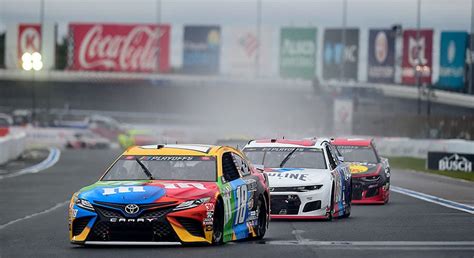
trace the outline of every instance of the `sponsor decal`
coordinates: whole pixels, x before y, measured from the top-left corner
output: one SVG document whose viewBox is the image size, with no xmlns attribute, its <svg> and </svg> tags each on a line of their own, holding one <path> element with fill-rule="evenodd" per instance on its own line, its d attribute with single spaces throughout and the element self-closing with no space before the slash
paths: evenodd
<svg viewBox="0 0 474 258">
<path fill-rule="evenodd" d="M 119 194 L 139 192 L 145 192 L 145 190 L 143 186 L 120 186 L 122 187 L 106 188 L 102 188 L 103 192 L 102 194 L 105 196 Z"/>
<path fill-rule="evenodd" d="M 163 184 L 166 189 L 182 189 L 193 188 L 202 190 L 206 190 L 206 188 L 203 184 L 199 183 L 165 183 Z"/>
<path fill-rule="evenodd" d="M 282 28 L 280 34 L 280 76 L 286 78 L 291 78 L 314 79 L 315 75 L 316 61 L 316 28 Z"/>
<path fill-rule="evenodd" d="M 351 164 L 349 167 L 350 171 L 352 174 L 363 173 L 367 171 L 368 171 L 368 167 L 366 166 L 355 164 Z"/>
<path fill-rule="evenodd" d="M 183 66 L 183 70 L 185 73 L 198 74 L 217 74 L 219 71 L 219 66 L 221 38 L 221 31 L 219 26 L 184 26 Z"/>
<path fill-rule="evenodd" d="M 457 153 L 435 152 L 428 152 L 428 157 L 427 161 L 428 165 L 428 169 L 444 171 L 451 171 L 472 172 L 473 168 L 472 164 L 474 161 L 474 154 Z"/>
<path fill-rule="evenodd" d="M 73 24 L 69 24 L 69 31 L 68 60 L 69 68 L 73 70 L 117 71 L 125 72 L 168 72 L 170 67 L 169 62 L 170 25 L 134 24 Z"/>
<path fill-rule="evenodd" d="M 394 34 L 390 29 L 382 30 L 373 29 L 369 31 L 368 65 L 368 78 L 369 82 L 380 82 L 393 83 L 394 79 L 394 66 L 395 38 Z"/>
<path fill-rule="evenodd" d="M 462 89 L 464 86 L 465 62 L 466 58 L 466 51 L 468 43 L 468 34 L 465 32 L 441 32 L 440 55 L 440 61 L 439 76 L 438 87 L 452 89 Z"/>
<path fill-rule="evenodd" d="M 417 30 L 407 30 L 403 32 L 403 48 L 402 71 L 402 83 L 409 84 L 416 84 L 416 73 L 420 73 L 420 82 L 423 83 L 431 84 L 432 58 L 432 52 L 433 30 L 420 30 L 420 35 L 418 40 L 417 37 Z M 417 65 L 419 69 L 417 70 Z"/>
<path fill-rule="evenodd" d="M 207 202 L 209 203 L 205 203 L 204 206 L 205 206 L 207 211 L 214 211 L 215 207 L 214 203 Z"/>
<path fill-rule="evenodd" d="M 307 181 L 307 178 L 308 174 L 303 174 L 289 173 L 285 171 L 280 171 L 276 173 L 274 172 L 267 172 L 267 175 L 270 177 L 275 177 L 280 179 L 284 178 L 293 179 L 301 181 Z M 276 171 L 278 170 L 274 170 L 272 171 Z"/>
<path fill-rule="evenodd" d="M 213 226 L 211 225 L 206 225 L 205 230 L 208 231 L 213 231 Z"/>
<path fill-rule="evenodd" d="M 173 156 L 169 155 L 157 156 L 142 156 L 126 155 L 121 157 L 122 160 L 133 160 L 137 158 L 140 160 L 145 161 L 214 161 L 216 157 L 206 156 L 185 156 L 179 155 Z"/>
<path fill-rule="evenodd" d="M 359 34 L 359 29 L 345 29 L 345 40 L 343 40 L 343 29 L 326 29 L 324 35 L 323 52 L 323 79 L 338 79 L 340 78 L 357 80 L 358 68 Z"/>
<path fill-rule="evenodd" d="M 232 216 L 232 202 L 233 204 L 232 195 L 232 189 L 230 185 L 225 185 L 223 188 L 222 192 L 222 196 L 225 208 L 224 211 L 224 225 L 226 225 L 230 220 Z"/>
<path fill-rule="evenodd" d="M 18 27 L 18 56 L 19 64 L 22 64 L 21 58 L 24 53 L 40 52 L 41 48 L 42 39 L 41 28 L 40 24 L 20 24 Z"/>
</svg>

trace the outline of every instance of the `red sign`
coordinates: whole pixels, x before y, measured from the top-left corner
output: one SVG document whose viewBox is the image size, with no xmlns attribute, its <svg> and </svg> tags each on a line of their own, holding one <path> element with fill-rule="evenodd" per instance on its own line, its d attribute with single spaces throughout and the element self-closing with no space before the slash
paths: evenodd
<svg viewBox="0 0 474 258">
<path fill-rule="evenodd" d="M 170 68 L 169 61 L 170 29 L 170 25 L 133 24 L 135 25 L 113 24 L 69 24 L 70 41 L 70 45 L 73 49 L 69 53 L 69 68 L 73 70 L 106 71 L 137 72 L 168 72 Z"/>
<path fill-rule="evenodd" d="M 431 84 L 432 64 L 432 52 L 433 30 L 420 30 L 419 39 L 417 40 L 417 30 L 406 30 L 403 34 L 403 49 L 402 72 L 402 83 L 407 84 L 416 84 L 417 73 L 419 73 L 420 79 L 420 83 L 425 84 L 423 83 Z"/>
<path fill-rule="evenodd" d="M 22 54 L 27 53 L 40 52 L 41 44 L 41 28 L 40 24 L 20 24 L 18 28 L 18 45 L 17 49 L 18 53 L 18 60 L 21 60 Z"/>
</svg>

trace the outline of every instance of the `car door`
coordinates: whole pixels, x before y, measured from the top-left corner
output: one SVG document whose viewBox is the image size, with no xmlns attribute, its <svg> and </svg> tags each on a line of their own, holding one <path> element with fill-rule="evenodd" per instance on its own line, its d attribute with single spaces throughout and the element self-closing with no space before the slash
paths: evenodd
<svg viewBox="0 0 474 258">
<path fill-rule="evenodd" d="M 336 165 L 341 177 L 341 183 L 342 187 L 341 191 L 343 206 L 347 207 L 351 199 L 351 173 L 347 164 L 341 161 L 338 157 L 339 155 L 335 146 L 331 144 L 330 143 L 329 148 L 333 156 L 334 162 L 335 160 Z"/>
<path fill-rule="evenodd" d="M 246 176 L 241 174 L 242 164 L 239 164 L 235 153 L 229 151 L 224 153 L 222 157 L 223 181 L 224 190 L 222 194 L 224 203 L 225 213 L 224 220 L 225 228 L 230 230 L 231 228 L 237 239 L 246 238 L 249 233 L 248 228 L 246 223 L 248 218 L 249 208 L 248 210 L 249 195 L 250 197 L 248 182 L 243 178 Z"/>
</svg>

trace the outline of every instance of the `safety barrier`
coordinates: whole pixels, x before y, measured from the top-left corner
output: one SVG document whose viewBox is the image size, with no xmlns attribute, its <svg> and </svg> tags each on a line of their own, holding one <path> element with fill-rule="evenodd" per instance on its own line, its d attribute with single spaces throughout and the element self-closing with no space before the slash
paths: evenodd
<svg viewBox="0 0 474 258">
<path fill-rule="evenodd" d="M 0 165 L 5 163 L 11 160 L 18 158 L 25 149 L 26 145 L 26 132 L 10 132 L 6 137 L 0 137 Z"/>
</svg>

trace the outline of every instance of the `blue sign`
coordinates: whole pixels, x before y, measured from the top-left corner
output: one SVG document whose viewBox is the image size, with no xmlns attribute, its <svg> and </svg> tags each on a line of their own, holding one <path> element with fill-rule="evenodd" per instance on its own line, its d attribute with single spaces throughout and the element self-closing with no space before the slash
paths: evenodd
<svg viewBox="0 0 474 258">
<path fill-rule="evenodd" d="M 466 51 L 468 39 L 468 34 L 465 32 L 442 32 L 441 35 L 440 64 L 438 86 L 436 87 L 455 90 L 462 90 L 464 86 L 465 65 Z"/>
<path fill-rule="evenodd" d="M 326 29 L 324 33 L 323 46 L 324 50 L 323 55 L 323 77 L 325 80 L 336 79 L 340 79 L 357 80 L 358 74 L 359 44 L 359 29 L 348 28 L 346 29 Z"/>
<path fill-rule="evenodd" d="M 216 26 L 185 26 L 184 30 L 183 72 L 191 74 L 217 74 L 219 70 L 220 47 L 221 37 L 220 27 Z"/>
<path fill-rule="evenodd" d="M 395 36 L 391 29 L 386 29 L 382 30 L 378 29 L 372 29 L 369 33 L 368 63 L 368 82 L 373 82 L 394 83 L 395 65 L 395 60 L 394 56 L 395 48 Z"/>
</svg>

